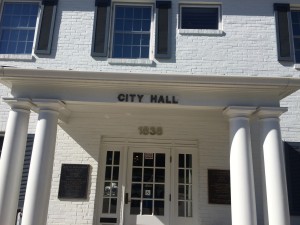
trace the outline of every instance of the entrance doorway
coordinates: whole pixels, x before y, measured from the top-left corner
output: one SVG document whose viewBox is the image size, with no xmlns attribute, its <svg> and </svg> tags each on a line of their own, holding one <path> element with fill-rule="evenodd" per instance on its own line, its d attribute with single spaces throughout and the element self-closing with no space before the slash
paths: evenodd
<svg viewBox="0 0 300 225">
<path fill-rule="evenodd" d="M 197 165 L 196 148 L 184 146 L 178 147 L 169 147 L 165 145 L 119 145 L 107 144 L 104 148 L 101 154 L 101 158 L 99 170 L 99 176 L 98 193 L 99 199 L 98 214 L 95 224 L 100 225 L 116 224 L 121 225 L 174 225 L 189 224 L 194 225 L 197 221 L 197 198 L 197 179 L 195 166 Z"/>
</svg>

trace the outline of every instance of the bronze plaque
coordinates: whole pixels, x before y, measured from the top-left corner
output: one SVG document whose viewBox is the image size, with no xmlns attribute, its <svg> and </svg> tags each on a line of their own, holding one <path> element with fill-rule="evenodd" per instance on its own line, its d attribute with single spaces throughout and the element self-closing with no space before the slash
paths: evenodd
<svg viewBox="0 0 300 225">
<path fill-rule="evenodd" d="M 231 203 L 230 190 L 230 171 L 228 170 L 223 170 L 209 169 L 208 172 L 208 181 L 209 203 L 214 204 L 229 204 Z"/>
<path fill-rule="evenodd" d="M 89 171 L 90 166 L 89 165 L 81 164 L 62 164 L 60 182 L 59 189 L 58 198 L 87 198 Z"/>
</svg>

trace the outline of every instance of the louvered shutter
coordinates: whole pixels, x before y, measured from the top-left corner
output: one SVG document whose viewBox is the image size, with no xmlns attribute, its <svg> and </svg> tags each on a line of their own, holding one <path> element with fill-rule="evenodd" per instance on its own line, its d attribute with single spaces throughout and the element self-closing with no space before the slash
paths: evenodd
<svg viewBox="0 0 300 225">
<path fill-rule="evenodd" d="M 292 41 L 291 36 L 291 28 L 290 9 L 290 5 L 288 4 L 283 4 L 275 3 L 274 6 L 275 16 L 276 22 L 277 40 L 277 44 L 278 60 L 281 61 L 293 61 Z"/>
<path fill-rule="evenodd" d="M 158 58 L 170 58 L 171 56 L 171 1 L 156 1 L 156 6 L 157 10 L 156 17 L 156 44 L 155 57 Z"/>
<path fill-rule="evenodd" d="M 285 150 L 285 160 L 286 164 L 287 182 L 288 192 L 289 202 L 290 214 L 293 215 L 299 216 L 300 214 L 300 191 L 299 193 L 300 187 L 300 144 L 299 142 L 289 143 L 285 142 L 284 144 Z"/>
</svg>

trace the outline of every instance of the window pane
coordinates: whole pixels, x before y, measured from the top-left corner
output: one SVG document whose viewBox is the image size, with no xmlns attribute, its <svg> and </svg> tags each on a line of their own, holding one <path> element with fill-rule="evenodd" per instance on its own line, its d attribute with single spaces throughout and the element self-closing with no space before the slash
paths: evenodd
<svg viewBox="0 0 300 225">
<path fill-rule="evenodd" d="M 155 172 L 155 182 L 165 182 L 165 169 L 156 169 Z"/>
<path fill-rule="evenodd" d="M 143 181 L 142 180 L 142 168 L 133 168 L 132 171 L 132 181 L 137 182 Z"/>
<path fill-rule="evenodd" d="M 164 185 L 162 184 L 156 184 L 155 187 L 155 198 L 163 199 L 164 197 Z"/>
<path fill-rule="evenodd" d="M 111 180 L 111 173 L 112 167 L 110 166 L 106 166 L 105 176 L 105 180 Z"/>
<path fill-rule="evenodd" d="M 152 202 L 154 201 L 150 200 L 145 200 L 143 201 L 142 214 L 145 215 L 152 215 Z"/>
<path fill-rule="evenodd" d="M 131 189 L 131 197 L 141 198 L 139 197 L 141 197 L 141 184 L 137 183 L 133 183 Z"/>
<path fill-rule="evenodd" d="M 144 184 L 143 187 L 143 198 L 145 199 L 149 198 L 153 198 L 153 185 L 151 184 Z"/>
<path fill-rule="evenodd" d="M 108 151 L 107 154 L 106 161 L 106 165 L 112 165 L 113 152 L 112 151 Z"/>
<path fill-rule="evenodd" d="M 178 204 L 178 216 L 180 217 L 184 217 L 185 215 L 185 210 L 184 203 L 186 202 L 182 201 L 179 201 Z"/>
<path fill-rule="evenodd" d="M 109 211 L 109 198 L 104 198 L 103 201 L 102 209 L 102 213 L 108 213 Z"/>
<path fill-rule="evenodd" d="M 117 204 L 117 199 L 116 198 L 112 198 L 111 200 L 111 204 L 110 213 L 116 213 L 116 210 L 117 206 L 116 208 Z"/>
<path fill-rule="evenodd" d="M 184 29 L 218 29 L 218 22 L 219 18 L 218 13 L 218 8 L 210 8 L 190 7 L 182 7 L 181 16 L 181 28 Z"/>
<path fill-rule="evenodd" d="M 165 167 L 165 154 L 163 154 L 157 153 L 156 156 L 156 167 Z"/>
<path fill-rule="evenodd" d="M 152 168 L 144 168 L 144 180 L 142 181 L 147 182 L 152 182 L 153 180 L 153 174 L 154 176 L 153 172 L 154 172 Z"/>
<path fill-rule="evenodd" d="M 131 200 L 130 213 L 132 215 L 136 215 L 140 214 L 140 205 L 141 201 L 139 200 Z"/>
<path fill-rule="evenodd" d="M 159 215 L 163 216 L 164 214 L 164 201 L 154 201 L 154 215 Z"/>
<path fill-rule="evenodd" d="M 134 153 L 133 156 L 133 166 L 142 166 L 143 158 L 143 153 Z"/>
</svg>

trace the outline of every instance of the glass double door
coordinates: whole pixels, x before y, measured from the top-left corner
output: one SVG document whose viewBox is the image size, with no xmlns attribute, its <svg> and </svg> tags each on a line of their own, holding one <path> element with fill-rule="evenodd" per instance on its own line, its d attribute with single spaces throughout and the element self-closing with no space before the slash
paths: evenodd
<svg viewBox="0 0 300 225">
<path fill-rule="evenodd" d="M 129 148 L 127 156 L 127 161 L 126 184 L 124 200 L 124 225 L 169 225 L 171 188 L 170 185 L 170 150 L 161 148 Z"/>
</svg>

